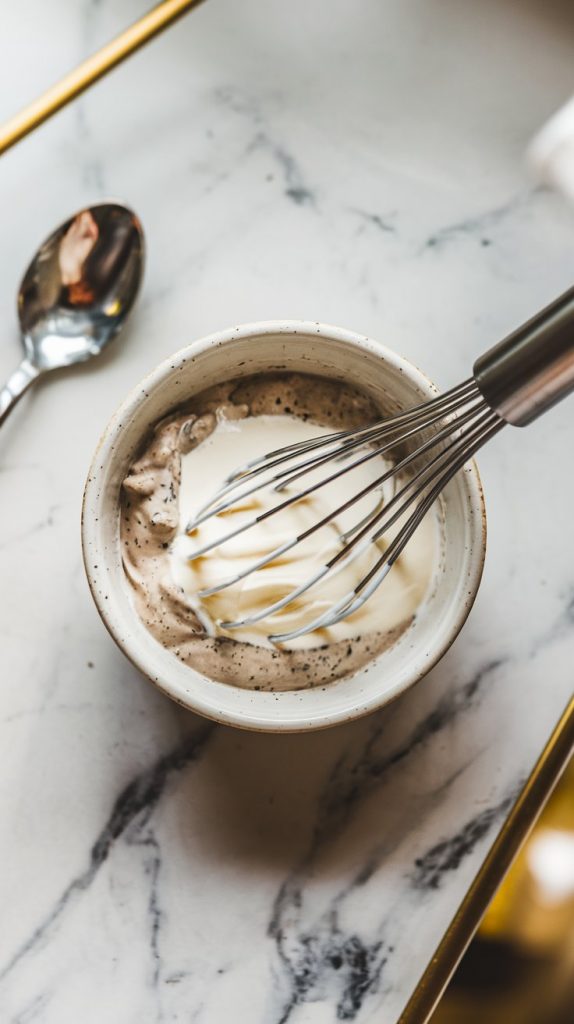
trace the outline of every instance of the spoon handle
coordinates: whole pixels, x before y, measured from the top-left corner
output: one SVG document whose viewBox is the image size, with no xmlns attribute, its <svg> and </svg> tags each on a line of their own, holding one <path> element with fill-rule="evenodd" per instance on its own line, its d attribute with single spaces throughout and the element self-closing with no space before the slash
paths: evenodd
<svg viewBox="0 0 574 1024">
<path fill-rule="evenodd" d="M 25 358 L 18 368 L 13 372 L 4 386 L 0 391 L 0 426 L 3 422 L 24 393 L 40 374 L 40 370 Z"/>
</svg>

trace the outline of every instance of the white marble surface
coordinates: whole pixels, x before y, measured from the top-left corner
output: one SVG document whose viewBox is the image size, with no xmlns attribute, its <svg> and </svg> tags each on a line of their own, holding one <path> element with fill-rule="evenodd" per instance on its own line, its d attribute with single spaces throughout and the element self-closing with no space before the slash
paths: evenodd
<svg viewBox="0 0 574 1024">
<path fill-rule="evenodd" d="M 144 293 L 128 335 L 97 367 L 60 376 L 26 397 L 0 433 L 1 726 L 0 1018 L 4 1024 L 150 1024 L 158 1022 L 325 1024 L 337 1020 L 394 1024 L 572 691 L 574 604 L 571 517 L 572 401 L 524 432 L 506 430 L 480 458 L 491 523 L 484 585 L 470 620 L 448 656 L 423 684 L 389 709 L 351 726 L 300 737 L 248 735 L 197 720 L 157 694 L 114 649 L 91 602 L 82 571 L 78 522 L 83 479 L 100 430 L 127 389 L 165 355 L 196 337 L 231 323 L 277 317 L 321 319 L 370 334 L 417 361 L 443 388 L 466 376 L 476 355 L 574 280 L 574 214 L 529 179 L 521 157 L 531 134 L 572 91 L 573 11 L 568 3 L 436 0 L 334 0 L 330 3 L 209 0 L 204 6 L 0 161 L 0 308 L 4 311 L 0 370 L 6 375 L 19 358 L 13 299 L 21 269 L 37 243 L 56 222 L 84 203 L 112 193 L 134 204 L 148 232 L 149 260 Z M 20 1 L 3 9 L 0 42 L 0 117 L 9 113 L 146 8 L 145 0 Z"/>
</svg>

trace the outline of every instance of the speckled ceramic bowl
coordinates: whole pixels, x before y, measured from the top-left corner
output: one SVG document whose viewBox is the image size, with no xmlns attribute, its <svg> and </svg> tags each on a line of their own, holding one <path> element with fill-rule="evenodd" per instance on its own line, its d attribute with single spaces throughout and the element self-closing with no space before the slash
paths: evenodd
<svg viewBox="0 0 574 1024">
<path fill-rule="evenodd" d="M 122 566 L 119 533 L 119 503 L 121 483 L 149 428 L 171 410 L 218 381 L 273 370 L 305 371 L 347 381 L 360 387 L 385 408 L 408 407 L 436 394 L 436 389 L 420 371 L 388 349 L 352 332 L 315 323 L 279 321 L 238 327 L 214 334 L 183 349 L 155 369 L 127 398 L 106 429 L 94 457 L 85 488 L 82 530 L 84 560 L 91 591 L 104 623 L 122 651 L 157 687 L 180 704 L 214 720 L 249 729 L 271 731 L 300 731 L 317 729 L 348 721 L 381 707 L 419 680 L 441 658 L 459 632 L 472 606 L 481 578 L 485 549 L 485 513 L 478 471 L 471 463 L 450 482 L 444 493 L 444 552 L 434 589 L 398 642 L 355 674 L 319 688 L 275 693 L 252 691 L 213 681 L 182 663 L 152 637 L 136 613 Z"/>
</svg>

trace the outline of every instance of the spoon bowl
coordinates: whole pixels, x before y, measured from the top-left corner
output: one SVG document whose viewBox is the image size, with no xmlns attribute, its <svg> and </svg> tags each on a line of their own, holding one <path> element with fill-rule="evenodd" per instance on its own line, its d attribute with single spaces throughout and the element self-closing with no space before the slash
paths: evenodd
<svg viewBox="0 0 574 1024">
<path fill-rule="evenodd" d="M 43 373 L 85 361 L 99 354 L 118 333 L 128 317 L 138 293 L 143 273 L 145 250 L 143 231 L 136 215 L 129 209 L 117 203 L 101 203 L 78 212 L 49 236 L 39 249 L 23 277 L 18 296 L 18 312 L 25 358 L 0 393 L 0 424 L 28 387 Z"/>
</svg>

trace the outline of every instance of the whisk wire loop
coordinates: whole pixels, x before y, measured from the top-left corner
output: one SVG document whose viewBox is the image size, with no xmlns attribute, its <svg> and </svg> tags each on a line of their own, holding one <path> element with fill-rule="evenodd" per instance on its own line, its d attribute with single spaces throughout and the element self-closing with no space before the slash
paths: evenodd
<svg viewBox="0 0 574 1024">
<path fill-rule="evenodd" d="M 228 632 L 256 623 L 285 609 L 313 587 L 323 583 L 371 550 L 376 553 L 373 563 L 367 565 L 359 582 L 313 619 L 287 632 L 272 633 L 268 639 L 280 645 L 317 630 L 325 630 L 358 611 L 379 587 L 427 513 L 456 472 L 505 424 L 483 397 L 475 378 L 471 378 L 442 395 L 359 430 L 344 430 L 302 441 L 253 460 L 229 476 L 220 490 L 199 511 L 186 530 L 189 535 L 211 518 L 236 508 L 261 489 L 282 493 L 304 477 L 334 462 L 336 470 L 315 480 L 225 533 L 194 549 L 187 558 L 190 563 L 273 517 L 372 460 L 381 458 L 383 471 L 325 515 L 234 574 L 199 591 L 202 599 L 242 582 L 253 573 L 266 568 L 329 524 L 335 524 L 333 543 L 336 549 L 329 559 L 300 584 L 270 603 L 238 619 L 218 623 Z M 340 527 L 337 520 L 360 502 L 381 491 L 378 502 L 350 526 Z M 383 548 L 379 544 L 394 526 L 398 530 Z M 394 450 L 400 456 L 390 464 L 385 457 Z M 421 443 L 411 447 L 419 434 Z"/>
</svg>

